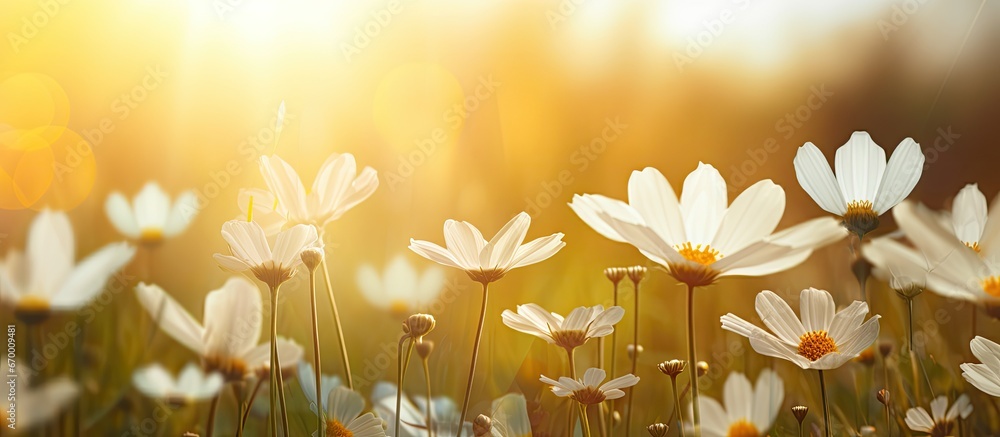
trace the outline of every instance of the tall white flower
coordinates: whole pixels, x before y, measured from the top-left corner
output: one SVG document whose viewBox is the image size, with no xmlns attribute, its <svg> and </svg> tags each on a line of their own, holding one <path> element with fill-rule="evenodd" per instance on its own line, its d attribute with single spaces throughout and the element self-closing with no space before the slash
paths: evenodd
<svg viewBox="0 0 1000 437">
<path fill-rule="evenodd" d="M 462 423 L 463 433 L 471 435 L 472 428 L 471 423 L 460 421 L 460 413 L 455 402 L 451 398 L 444 396 L 437 396 L 432 398 L 430 406 L 433 434 L 443 436 L 453 435 L 459 430 L 459 423 Z M 428 407 L 425 396 L 414 396 L 412 401 L 405 392 L 401 398 L 400 409 L 401 424 L 399 437 L 429 437 L 426 415 Z M 395 405 L 397 393 L 396 384 L 380 381 L 374 387 L 371 396 L 374 411 L 383 419 L 391 424 L 395 422 Z M 394 430 L 390 425 L 387 433 L 392 437 Z"/>
<path fill-rule="evenodd" d="M 706 396 L 700 397 L 703 424 L 702 436 L 709 437 L 763 436 L 772 427 L 784 401 L 784 387 L 782 379 L 774 372 L 769 369 L 764 369 L 759 376 L 754 386 L 744 374 L 733 372 L 727 378 L 723 390 L 723 403 Z"/>
<path fill-rule="evenodd" d="M 785 270 L 803 262 L 814 249 L 842 238 L 847 233 L 831 218 L 815 219 L 774 234 L 784 211 L 786 198 L 783 189 L 768 180 L 761 181 L 748 188 L 729 205 L 726 184 L 720 173 L 710 165 L 699 163 L 698 168 L 686 177 L 679 201 L 668 180 L 655 167 L 633 172 L 628 183 L 628 203 L 593 194 L 575 195 L 570 206 L 585 223 L 607 238 L 634 245 L 647 257 L 665 267 L 679 281 L 692 286 L 709 285 L 722 276 L 761 276 Z"/>
<path fill-rule="evenodd" d="M 356 392 L 345 387 L 341 386 L 330 391 L 326 404 L 326 414 L 325 429 L 323 435 L 330 436 L 369 437 L 383 437 L 387 435 L 382 427 L 382 423 L 372 412 L 361 414 L 365 407 L 364 398 Z"/>
<path fill-rule="evenodd" d="M 522 211 L 509 221 L 490 241 L 486 241 L 479 230 L 470 223 L 448 220 L 444 223 L 445 247 L 425 241 L 411 239 L 409 248 L 421 256 L 446 266 L 462 269 L 475 281 L 485 283 L 496 281 L 513 269 L 541 262 L 557 253 L 566 244 L 562 241 L 563 233 L 557 233 L 522 244 L 530 225 L 530 216 Z"/>
<path fill-rule="evenodd" d="M 165 368 L 158 364 L 153 364 L 136 370 L 133 374 L 133 385 L 141 392 L 150 398 L 159 399 L 180 403 L 188 403 L 206 400 L 216 396 L 224 384 L 222 375 L 216 372 L 203 372 L 200 367 L 193 363 L 188 363 L 175 379 Z"/>
<path fill-rule="evenodd" d="M 41 384 L 32 385 L 29 368 L 25 362 L 16 361 L 13 368 L 13 380 L 16 390 L 7 385 L 10 379 L 4 378 L 5 392 L 12 391 L 17 395 L 12 400 L 8 395 L 0 396 L 0 408 L 4 413 L 0 418 L 0 426 L 7 430 L 14 429 L 14 435 L 19 431 L 29 431 L 38 426 L 52 423 L 78 396 L 81 388 L 69 378 L 61 376 L 52 378 Z M 16 411 L 15 422 L 10 422 L 11 417 L 8 413 L 12 408 Z M 8 368 L 5 362 L 5 376 Z"/>
<path fill-rule="evenodd" d="M 270 193 L 260 190 L 241 190 L 239 204 L 244 214 L 248 214 L 250 210 L 249 197 L 254 196 L 253 208 L 254 220 L 260 220 L 263 227 L 273 233 L 285 226 L 300 224 L 311 224 L 321 229 L 373 194 L 379 183 L 376 171 L 370 167 L 363 168 L 359 175 L 354 155 L 333 153 L 322 165 L 313 183 L 311 190 L 307 192 L 297 172 L 286 162 L 276 155 L 260 157 L 260 170 Z"/>
<path fill-rule="evenodd" d="M 550 385 L 553 393 L 560 397 L 568 397 L 584 405 L 598 404 L 604 401 L 622 398 L 626 394 L 620 389 L 631 387 L 637 384 L 640 378 L 631 374 L 627 374 L 602 384 L 606 376 L 606 372 L 598 368 L 590 368 L 585 371 L 583 378 L 578 380 L 566 377 L 560 377 L 557 381 L 542 375 L 540 381 Z"/>
<path fill-rule="evenodd" d="M 33 220 L 28 231 L 26 252 L 11 249 L 0 266 L 0 300 L 14 307 L 15 314 L 26 323 L 36 323 L 45 320 L 52 311 L 72 311 L 84 306 L 100 293 L 111 276 L 129 262 L 135 254 L 135 248 L 123 242 L 107 244 L 77 264 L 73 229 L 65 213 L 43 210 Z"/>
<path fill-rule="evenodd" d="M 157 245 L 165 239 L 178 235 L 184 231 L 197 211 L 197 199 L 195 193 L 189 190 L 181 193 L 172 204 L 170 197 L 153 181 L 147 183 L 133 199 L 132 204 L 121 192 L 111 192 L 105 204 L 105 210 L 114 227 L 122 234 L 145 245 Z"/>
<path fill-rule="evenodd" d="M 794 162 L 797 179 L 803 188 L 822 209 L 843 218 L 843 224 L 852 232 L 862 237 L 878 227 L 879 217 L 907 197 L 920 179 L 925 158 L 918 144 L 911 138 L 904 139 L 897 147 L 887 163 L 885 151 L 874 142 L 866 131 L 854 132 L 849 141 L 837 150 L 835 161 L 836 177 L 822 152 L 810 141 L 798 149 Z"/>
<path fill-rule="evenodd" d="M 567 349 L 571 349 L 584 345 L 589 339 L 607 336 L 614 332 L 614 325 L 620 321 L 624 315 L 625 311 L 621 306 L 614 306 L 605 310 L 601 305 L 590 307 L 579 307 L 575 309 L 565 318 L 558 314 L 548 312 L 537 304 L 530 303 L 523 305 L 518 305 L 516 313 L 505 309 L 502 315 L 503 323 L 514 330 L 535 336 L 545 340 L 549 343 Z"/>
<path fill-rule="evenodd" d="M 753 349 L 760 354 L 790 361 L 804 369 L 828 370 L 837 368 L 857 356 L 877 339 L 879 330 L 879 314 L 863 321 L 869 310 L 866 302 L 856 301 L 838 313 L 833 298 L 828 291 L 809 288 L 800 293 L 800 318 L 796 316 L 787 303 L 776 294 L 767 290 L 758 294 L 755 305 L 758 315 L 773 334 L 730 313 L 721 317 L 722 328 L 748 338 Z"/>
<path fill-rule="evenodd" d="M 311 225 L 296 225 L 277 234 L 274 245 L 270 245 L 264 231 L 257 223 L 238 220 L 231 220 L 223 224 L 222 235 L 230 248 L 232 255 L 215 254 L 214 258 L 222 268 L 236 272 L 250 271 L 256 278 L 273 288 L 290 279 L 302 261 L 300 255 L 303 249 L 319 246 L 318 235 L 315 227 Z"/>
<path fill-rule="evenodd" d="M 910 408 L 906 413 L 905 422 L 912 431 L 928 433 L 932 437 L 941 437 L 952 436 L 956 426 L 956 420 L 967 418 L 973 411 L 973 407 L 967 395 L 962 394 L 949 409 L 947 396 L 939 396 L 930 402 L 931 415 L 922 407 Z"/>
<path fill-rule="evenodd" d="M 242 277 L 232 277 L 219 289 L 211 291 L 205 298 L 203 323 L 199 323 L 180 305 L 157 285 L 139 284 L 136 288 L 138 300 L 165 333 L 201 357 L 204 367 L 209 371 L 219 372 L 228 381 L 236 381 L 268 369 L 270 364 L 270 343 L 258 344 L 262 322 L 262 303 L 258 289 L 254 284 Z M 303 354 L 303 348 L 292 341 L 279 339 L 277 345 L 283 370 L 294 369 Z"/>
<path fill-rule="evenodd" d="M 372 264 L 361 265 L 357 273 L 357 283 L 363 295 L 369 303 L 378 308 L 389 311 L 398 316 L 404 316 L 425 310 L 437 299 L 445 285 L 445 275 L 443 270 L 437 267 L 429 267 L 422 274 L 401 254 L 393 258 L 380 274 Z"/>
<path fill-rule="evenodd" d="M 972 352 L 982 364 L 970 363 L 964 363 L 959 366 L 963 371 L 962 375 L 968 382 L 983 392 L 995 397 L 1000 397 L 1000 345 L 981 336 L 978 336 L 970 342 L 970 347 Z"/>
</svg>

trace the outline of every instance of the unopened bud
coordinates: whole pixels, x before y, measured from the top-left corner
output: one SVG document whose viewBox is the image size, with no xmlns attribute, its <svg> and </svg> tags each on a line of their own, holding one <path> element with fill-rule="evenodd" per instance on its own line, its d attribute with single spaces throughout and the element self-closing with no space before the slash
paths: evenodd
<svg viewBox="0 0 1000 437">
<path fill-rule="evenodd" d="M 310 272 L 314 271 L 324 260 L 324 253 L 321 248 L 311 247 L 303 250 L 300 254 L 301 259 L 304 265 L 308 268 Z"/>
<path fill-rule="evenodd" d="M 887 342 L 880 342 L 878 345 L 879 352 L 883 358 L 887 357 L 891 354 L 893 347 L 891 343 Z"/>
<path fill-rule="evenodd" d="M 433 351 L 434 347 L 434 343 L 430 340 L 426 340 L 415 344 L 415 348 L 419 357 L 420 355 L 421 359 L 426 359 Z"/>
<path fill-rule="evenodd" d="M 669 426 L 663 423 L 655 423 L 648 426 L 647 430 L 652 437 L 665 437 L 669 429 Z"/>
<path fill-rule="evenodd" d="M 708 373 L 709 369 L 709 366 L 707 362 L 703 361 L 699 361 L 696 366 L 698 378 L 699 377 L 703 376 Z"/>
<path fill-rule="evenodd" d="M 642 345 L 637 345 L 629 344 L 627 347 L 627 354 L 630 360 L 635 360 L 637 356 L 642 354 L 643 350 L 644 350 Z"/>
<path fill-rule="evenodd" d="M 475 436 L 477 437 L 489 435 L 491 432 L 492 423 L 491 418 L 485 415 L 481 414 L 476 417 L 473 423 L 473 431 Z"/>
<path fill-rule="evenodd" d="M 627 274 L 626 268 L 620 267 L 609 267 L 604 270 L 605 275 L 612 283 L 617 285 Z"/>
<path fill-rule="evenodd" d="M 800 424 L 803 422 L 808 412 L 808 407 L 800 405 L 792 406 L 791 410 L 793 414 L 799 423 Z"/>
<path fill-rule="evenodd" d="M 422 342 L 422 337 L 434 329 L 436 322 L 433 316 L 428 314 L 415 314 L 408 317 L 403 323 L 403 332 L 418 342 Z"/>
<path fill-rule="evenodd" d="M 645 276 L 647 272 L 647 268 L 642 266 L 632 266 L 627 268 L 627 276 L 631 279 L 633 283 L 639 283 Z"/>
<path fill-rule="evenodd" d="M 889 391 L 883 388 L 878 391 L 876 395 L 877 400 L 885 406 L 889 406 L 891 399 Z"/>
<path fill-rule="evenodd" d="M 674 378 L 681 373 L 686 369 L 686 362 L 681 360 L 672 360 L 668 361 L 665 361 L 658 364 L 657 367 L 664 374 Z"/>
<path fill-rule="evenodd" d="M 612 426 L 617 427 L 621 425 L 622 419 L 621 415 L 618 411 L 614 411 L 612 414 Z"/>
</svg>

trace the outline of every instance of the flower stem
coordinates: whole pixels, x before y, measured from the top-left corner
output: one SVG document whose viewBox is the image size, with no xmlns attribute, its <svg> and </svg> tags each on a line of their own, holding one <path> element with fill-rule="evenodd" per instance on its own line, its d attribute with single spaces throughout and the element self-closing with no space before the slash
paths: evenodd
<svg viewBox="0 0 1000 437">
<path fill-rule="evenodd" d="M 432 421 L 432 394 L 431 377 L 429 371 L 429 357 L 422 357 L 422 364 L 423 372 L 425 377 L 427 405 L 426 412 L 426 423 L 428 430 L 428 437 L 434 437 L 434 429 Z"/>
<path fill-rule="evenodd" d="M 859 275 L 857 279 L 859 283 L 859 287 L 862 301 L 867 303 L 867 286 L 866 288 L 868 278 L 866 273 L 866 275 Z M 863 251 L 863 236 L 858 234 L 858 248 L 856 254 L 856 262 L 864 262 Z"/>
<path fill-rule="evenodd" d="M 287 416 L 287 407 L 284 389 L 283 375 L 281 369 L 280 358 L 279 356 L 278 370 L 276 375 L 278 386 L 278 396 L 282 422 L 282 428 L 285 436 L 290 436 L 289 431 L 289 426 Z"/>
<path fill-rule="evenodd" d="M 577 380 L 577 375 L 575 361 L 575 348 L 566 348 L 570 376 L 573 380 Z M 576 402 L 569 398 L 569 408 L 567 414 L 567 429 L 570 436 L 574 435 L 574 430 L 575 426 L 573 414 L 573 404 Z"/>
<path fill-rule="evenodd" d="M 282 428 L 286 436 L 288 435 L 287 410 L 284 399 L 283 386 L 281 371 L 280 361 L 277 348 L 277 316 L 278 294 L 280 285 L 271 286 L 270 297 L 271 295 L 271 325 L 270 334 L 271 357 L 269 371 L 271 384 L 269 392 L 271 396 L 269 415 L 270 413 L 272 423 L 271 427 L 272 433 L 277 434 L 278 418 L 276 414 L 276 408 L 280 402 L 280 411 L 282 422 Z"/>
<path fill-rule="evenodd" d="M 245 382 L 239 382 L 237 383 L 232 383 L 231 386 L 235 401 L 236 413 L 235 417 L 237 421 L 236 426 L 237 426 L 236 433 L 237 437 L 243 437 L 243 427 L 239 420 L 243 415 L 243 410 L 244 406 L 242 401 L 245 387 Z"/>
<path fill-rule="evenodd" d="M 598 429 L 600 437 L 605 437 L 607 432 L 605 422 L 605 406 L 604 402 L 597 404 Z M 601 337 L 598 341 L 598 366 L 601 370 L 605 370 L 605 338 Z"/>
<path fill-rule="evenodd" d="M 213 398 L 210 405 L 210 410 L 206 429 L 206 433 L 207 437 L 212 437 L 214 433 L 215 424 L 215 420 L 217 412 L 220 396 L 218 393 Z"/>
<path fill-rule="evenodd" d="M 700 418 L 699 391 L 698 387 L 697 362 L 695 343 L 694 310 L 694 295 L 695 287 L 692 285 L 688 285 L 687 300 L 687 328 L 688 364 L 690 367 L 690 379 L 692 399 L 693 415 L 694 437 L 701 437 Z"/>
<path fill-rule="evenodd" d="M 639 280 L 634 280 L 634 312 L 633 316 L 634 322 L 632 363 L 631 372 L 634 376 L 637 372 L 637 364 L 639 353 L 638 333 L 639 329 Z M 634 385 L 629 387 L 628 398 L 628 403 L 626 417 L 626 428 L 625 433 L 626 437 L 631 436 L 631 426 L 632 420 L 634 392 L 636 387 Z"/>
<path fill-rule="evenodd" d="M 340 352 L 344 368 L 345 378 L 348 383 L 348 388 L 352 390 L 354 389 L 353 379 L 349 360 L 348 356 L 338 309 L 329 276 L 326 257 L 323 257 L 322 266 L 323 274 L 327 292 L 330 300 L 331 311 L 334 319 L 336 331 L 340 347 Z"/>
<path fill-rule="evenodd" d="M 888 437 L 891 437 L 892 433 L 891 424 L 891 412 L 889 404 L 889 403 L 888 399 L 885 404 L 886 424 L 886 432 Z"/>
<path fill-rule="evenodd" d="M 579 404 L 579 414 L 581 415 L 583 432 L 584 437 L 591 437 L 591 434 L 589 422 L 587 415 L 587 406 L 583 404 Z"/>
<path fill-rule="evenodd" d="M 679 394 L 677 388 L 676 380 L 676 376 L 671 376 L 671 385 L 672 391 L 674 398 L 674 410 L 671 415 L 671 417 L 676 416 L 679 428 L 679 435 L 682 437 L 686 436 L 685 435 L 683 424 L 683 420 L 681 415 Z"/>
<path fill-rule="evenodd" d="M 819 374 L 821 393 L 824 411 L 824 415 L 825 437 L 832 437 L 830 411 L 825 380 L 825 376 L 823 370 L 818 370 Z"/>
<path fill-rule="evenodd" d="M 611 337 L 610 379 L 614 379 L 617 375 L 616 375 L 617 329 L 612 332 Z M 615 409 L 616 400 L 609 400 L 608 405 L 607 436 L 613 435 L 614 420 L 613 416 Z M 619 282 L 615 281 L 613 284 L 613 306 L 618 306 L 618 286 Z"/>
<path fill-rule="evenodd" d="M 317 435 L 321 435 L 323 430 L 322 392 L 321 363 L 321 356 L 317 309 L 317 300 L 315 280 L 315 270 L 310 270 L 309 277 L 311 314 L 312 324 L 312 335 L 314 355 L 315 392 L 317 423 Z"/>
<path fill-rule="evenodd" d="M 471 396 L 471 392 L 474 379 L 475 370 L 478 359 L 479 348 L 483 330 L 487 307 L 488 297 L 488 282 L 482 281 L 483 293 L 482 303 L 477 331 L 474 342 L 474 346 L 472 358 L 469 370 L 469 374 L 461 414 L 459 418 L 459 424 L 464 421 L 468 412 Z M 463 428 L 460 426 L 456 437 L 462 437 Z"/>
<path fill-rule="evenodd" d="M 909 350 L 913 351 L 913 298 L 907 298 L 908 324 L 908 342 L 907 346 Z"/>
<path fill-rule="evenodd" d="M 247 420 L 253 403 L 263 383 L 263 378 L 257 380 L 251 393 L 246 405 L 243 409 L 240 419 L 239 429 L 244 429 Z"/>
<path fill-rule="evenodd" d="M 412 347 L 412 340 L 408 335 L 404 335 L 399 340 L 397 348 L 397 390 L 395 412 L 395 418 L 394 435 L 399 436 L 400 435 L 399 431 L 401 419 L 400 414 L 402 391 L 402 387 L 404 379 L 404 374 L 403 369 L 405 368 L 404 359 L 402 351 L 403 344 L 409 339 Z M 408 355 L 406 359 L 408 365 Z M 430 404 L 428 404 L 428 408 L 430 408 Z"/>
</svg>

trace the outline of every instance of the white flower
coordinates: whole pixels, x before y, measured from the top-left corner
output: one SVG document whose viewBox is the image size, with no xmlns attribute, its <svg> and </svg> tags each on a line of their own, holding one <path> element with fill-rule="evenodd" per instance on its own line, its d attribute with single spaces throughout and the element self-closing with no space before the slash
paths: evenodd
<svg viewBox="0 0 1000 437">
<path fill-rule="evenodd" d="M 373 194 L 379 183 L 376 170 L 366 166 L 358 175 L 354 155 L 347 153 L 340 154 L 334 153 L 322 165 L 308 194 L 297 172 L 286 162 L 276 155 L 260 157 L 260 170 L 270 193 L 262 190 L 240 190 L 239 205 L 245 216 L 250 211 L 249 198 L 254 197 L 253 215 L 271 235 L 287 225 L 312 224 L 321 229 Z"/>
<path fill-rule="evenodd" d="M 981 336 L 978 336 L 970 342 L 971 351 L 982 364 L 968 363 L 964 363 L 959 366 L 963 371 L 962 375 L 968 382 L 976 387 L 980 390 L 994 397 L 1000 397 L 1000 345 Z"/>
<path fill-rule="evenodd" d="M 381 274 L 370 264 L 361 265 L 357 273 L 357 283 L 364 297 L 374 306 L 383 310 L 389 310 L 395 315 L 407 315 L 426 310 L 437 299 L 445 285 L 445 275 L 443 270 L 437 267 L 429 267 L 420 275 L 417 270 L 401 253 L 389 263 Z"/>
<path fill-rule="evenodd" d="M 270 342 L 258 345 L 262 322 L 262 303 L 259 291 L 255 285 L 243 277 L 231 277 L 221 288 L 208 293 L 205 299 L 204 312 L 204 324 L 200 324 L 159 286 L 141 283 L 136 288 L 138 300 L 165 333 L 200 356 L 206 369 L 219 372 L 228 381 L 238 381 L 252 374 L 266 371 L 270 364 Z M 292 341 L 279 339 L 277 343 L 279 357 L 284 369 L 293 369 L 302 356 L 304 350 Z"/>
<path fill-rule="evenodd" d="M 931 415 L 922 407 L 910 408 L 906 413 L 905 422 L 911 430 L 928 433 L 932 437 L 941 437 L 952 436 L 955 428 L 955 422 L 957 418 L 965 419 L 972 413 L 973 409 L 968 397 L 962 394 L 949 409 L 947 396 L 939 396 L 930 402 Z"/>
<path fill-rule="evenodd" d="M 42 210 L 32 222 L 27 237 L 27 248 L 24 254 L 16 250 L 10 250 L 0 266 L 0 299 L 14 307 L 16 313 L 25 321 L 42 321 L 52 310 L 69 311 L 79 309 L 87 304 L 102 291 L 109 278 L 131 260 L 136 249 L 123 242 L 106 245 L 76 264 L 74 232 L 65 213 Z"/>
<path fill-rule="evenodd" d="M 205 373 L 195 363 L 190 363 L 185 366 L 176 379 L 164 368 L 158 364 L 153 364 L 137 370 L 133 374 L 133 385 L 141 392 L 150 398 L 166 400 L 176 402 L 194 402 L 212 398 L 219 392 L 224 383 L 222 375 L 216 372 Z"/>
<path fill-rule="evenodd" d="M 584 222 L 607 238 L 634 245 L 648 258 L 666 267 L 677 280 L 692 286 L 709 285 L 722 276 L 761 276 L 785 270 L 803 262 L 814 249 L 842 238 L 846 233 L 833 218 L 815 219 L 773 234 L 784 212 L 785 196 L 783 189 L 768 180 L 761 181 L 748 188 L 729 205 L 726 184 L 720 173 L 710 165 L 699 163 L 698 168 L 686 177 L 679 202 L 671 185 L 658 170 L 651 168 L 633 172 L 628 183 L 628 203 L 593 194 L 575 195 L 570 206 Z"/>
<path fill-rule="evenodd" d="M 880 280 L 887 282 L 891 289 L 902 292 L 909 292 L 926 289 L 927 285 L 928 268 L 927 261 L 919 251 L 903 244 L 890 236 L 876 237 L 864 245 L 863 256 L 872 264 L 874 276 Z"/>
<path fill-rule="evenodd" d="M 383 437 L 387 435 L 382 427 L 382 423 L 372 412 L 361 414 L 365 407 L 364 399 L 360 394 L 342 386 L 334 389 L 328 394 L 324 435 L 329 436 L 376 437 Z"/>
<path fill-rule="evenodd" d="M 774 372 L 769 369 L 765 369 L 759 374 L 755 387 L 744 374 L 734 372 L 728 376 L 723 389 L 723 404 L 707 396 L 699 396 L 702 425 L 702 435 L 706 437 L 756 436 L 764 435 L 773 425 L 784 399 L 784 387 L 782 379 Z M 692 429 L 692 424 L 686 424 L 687 429 Z"/>
<path fill-rule="evenodd" d="M 491 414 L 492 424 L 491 433 L 493 437 L 528 437 L 532 435 L 530 419 L 527 410 L 527 403 L 524 395 L 515 393 L 510 393 L 494 400 L 491 405 Z"/>
<path fill-rule="evenodd" d="M 300 361 L 298 365 L 297 376 L 301 389 L 310 403 L 310 408 L 313 413 L 317 413 L 316 404 L 317 406 L 314 368 L 311 364 L 305 361 Z M 342 382 L 338 376 L 330 376 L 322 373 L 320 392 L 322 395 L 322 411 L 326 411 L 328 398 L 327 395 L 334 389 L 341 386 Z"/>
<path fill-rule="evenodd" d="M 558 233 L 536 239 L 526 244 L 522 244 L 530 224 L 530 216 L 522 211 L 509 221 L 488 243 L 477 228 L 468 222 L 461 222 L 449 219 L 444 223 L 445 248 L 430 242 L 411 239 L 409 248 L 421 256 L 443 265 L 462 269 L 475 281 L 485 283 L 496 281 L 513 269 L 537 263 L 549 258 L 566 245 L 562 241 L 563 233 Z"/>
<path fill-rule="evenodd" d="M 620 321 L 625 314 L 625 310 L 619 306 L 614 306 L 606 310 L 600 305 L 589 307 L 579 307 L 575 309 L 565 318 L 558 314 L 548 312 L 536 304 L 530 303 L 523 305 L 518 305 L 516 313 L 509 310 L 503 311 L 502 316 L 503 323 L 514 330 L 541 338 L 552 344 L 568 349 L 572 349 L 583 345 L 590 339 L 610 335 L 614 330 L 614 325 Z"/>
<path fill-rule="evenodd" d="M 836 312 L 833 298 L 827 291 L 810 288 L 802 291 L 800 295 L 800 307 L 801 321 L 793 312 L 787 303 L 773 292 L 766 290 L 758 294 L 755 305 L 756 310 L 763 322 L 774 334 L 768 332 L 730 313 L 721 317 L 722 328 L 749 338 L 751 346 L 757 353 L 790 361 L 804 369 L 828 370 L 837 368 L 857 356 L 877 339 L 879 330 L 879 314 L 863 321 L 869 311 L 867 303 L 856 300 L 844 310 Z"/>
<path fill-rule="evenodd" d="M 956 196 L 953 203 L 951 213 L 952 228 L 957 238 L 969 247 L 987 257 L 997 257 L 1000 253 L 1000 197 L 995 200 L 991 208 L 987 208 L 987 200 L 976 184 L 968 184 Z"/>
<path fill-rule="evenodd" d="M 918 144 L 910 138 L 904 139 L 897 147 L 888 163 L 883 149 L 876 144 L 865 131 L 854 132 L 849 141 L 837 150 L 835 161 L 836 172 L 835 176 L 822 152 L 810 141 L 798 149 L 794 162 L 797 179 L 803 188 L 821 208 L 844 219 L 844 225 L 853 232 L 861 236 L 877 228 L 880 216 L 899 203 L 908 196 L 920 178 L 925 158 Z"/>
<path fill-rule="evenodd" d="M 30 377 L 31 369 L 23 362 L 17 360 L 11 370 L 15 372 L 13 380 L 16 388 L 16 399 L 11 399 L 6 395 L 0 397 L 0 408 L 4 413 L 0 419 L 0 426 L 7 430 L 10 425 L 8 412 L 13 408 L 16 412 L 16 422 L 12 424 L 15 430 L 28 431 L 37 426 L 51 423 L 58 418 L 59 414 L 77 398 L 80 392 L 80 387 L 69 378 L 61 376 L 52 378 L 41 384 L 33 385 Z M 4 391 L 15 390 L 6 384 L 9 380 L 5 376 Z M 4 368 L 8 369 L 5 362 Z"/>
<path fill-rule="evenodd" d="M 184 231 L 197 211 L 197 199 L 195 193 L 189 190 L 181 193 L 173 203 L 167 194 L 154 182 L 148 182 L 134 198 L 131 206 L 123 193 L 115 192 L 110 194 L 105 204 L 106 213 L 116 229 L 124 235 L 143 244 L 154 245 L 160 243 L 165 238 L 176 236 Z"/>
<path fill-rule="evenodd" d="M 400 409 L 400 417 L 401 421 L 399 437 L 428 437 L 426 419 L 427 407 L 426 396 L 414 396 L 412 402 L 409 396 L 404 393 L 401 398 Z M 445 396 L 438 396 L 431 399 L 431 416 L 435 435 L 445 436 L 457 434 L 460 421 L 460 412 L 453 400 Z M 396 385 L 381 380 L 374 386 L 371 397 L 374 410 L 378 416 L 390 424 L 395 423 L 395 406 L 397 391 Z M 471 435 L 472 427 L 470 422 L 463 422 L 463 435 Z M 389 425 L 387 434 L 393 437 L 394 427 Z"/>
<path fill-rule="evenodd" d="M 315 247 L 319 244 L 316 228 L 311 225 L 296 225 L 277 234 L 272 250 L 264 231 L 257 223 L 231 219 L 222 225 L 222 236 L 229 245 L 232 256 L 215 253 L 214 257 L 222 268 L 236 272 L 251 271 L 256 278 L 273 288 L 291 278 L 295 272 L 295 268 L 302 263 L 300 254 L 304 248 Z"/>
<path fill-rule="evenodd" d="M 598 368 L 590 368 L 585 371 L 583 378 L 579 380 L 561 376 L 557 381 L 542 375 L 540 381 L 550 385 L 553 393 L 560 397 L 568 397 L 584 405 L 597 404 L 607 400 L 619 399 L 626 394 L 620 389 L 634 386 L 639 382 L 640 378 L 631 374 L 627 374 L 602 384 L 606 376 L 606 372 Z"/>
</svg>

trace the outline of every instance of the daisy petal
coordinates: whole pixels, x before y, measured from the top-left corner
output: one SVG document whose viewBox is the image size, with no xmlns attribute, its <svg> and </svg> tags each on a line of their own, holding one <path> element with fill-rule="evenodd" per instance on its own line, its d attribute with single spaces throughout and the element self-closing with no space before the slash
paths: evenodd
<svg viewBox="0 0 1000 437">
<path fill-rule="evenodd" d="M 826 159 L 818 148 L 810 142 L 799 148 L 794 159 L 794 166 L 798 182 L 814 201 L 825 211 L 840 216 L 846 214 L 846 202 L 832 170 Z"/>
<path fill-rule="evenodd" d="M 135 219 L 133 209 L 124 195 L 118 192 L 114 192 L 109 195 L 105 205 L 105 210 L 108 217 L 114 227 L 122 234 L 130 238 L 138 238 L 140 235 L 140 230 Z"/>
<path fill-rule="evenodd" d="M 884 173 L 877 196 L 874 201 L 873 209 L 880 215 L 892 208 L 908 196 L 919 180 L 924 166 L 925 158 L 918 144 L 911 138 L 905 138 L 897 147 L 892 154 Z"/>
<path fill-rule="evenodd" d="M 874 202 L 879 191 L 879 187 L 886 167 L 885 151 L 874 142 L 867 132 L 859 131 L 854 133 L 846 144 L 837 150 L 835 161 L 837 179 L 847 202 L 862 201 Z"/>
</svg>

